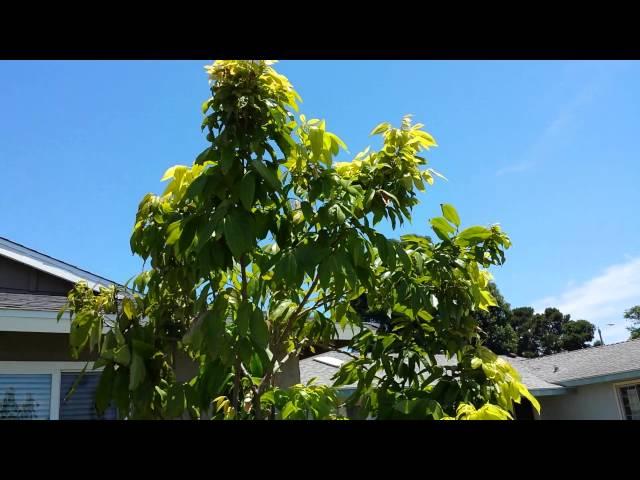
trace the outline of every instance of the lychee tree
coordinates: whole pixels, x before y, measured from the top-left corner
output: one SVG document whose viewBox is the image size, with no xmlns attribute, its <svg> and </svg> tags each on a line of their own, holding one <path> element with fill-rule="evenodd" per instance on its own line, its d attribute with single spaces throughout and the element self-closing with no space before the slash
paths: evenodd
<svg viewBox="0 0 640 480">
<path fill-rule="evenodd" d="M 384 219 L 395 229 L 409 219 L 421 193 L 440 175 L 428 168 L 424 152 L 437 145 L 433 137 L 407 115 L 397 127 L 382 122 L 371 133 L 382 138 L 382 148 L 360 152 L 350 163 L 333 161 L 345 144 L 326 128 L 325 121 L 297 115 L 299 97 L 287 78 L 276 72 L 271 61 L 231 61 L 217 61 L 207 67 L 212 95 L 202 105 L 202 128 L 209 143 L 191 165 L 172 166 L 161 179 L 168 182 L 163 195 L 148 194 L 140 201 L 131 238 L 131 250 L 145 261 L 146 269 L 124 290 L 114 287 L 95 293 L 85 284 L 78 284 L 69 296 L 68 310 L 72 316 L 70 343 L 75 356 L 86 348 L 97 351 L 93 368 L 103 369 L 95 403 L 99 412 L 114 403 L 123 418 L 225 418 L 242 419 L 301 418 L 339 418 L 338 407 L 346 401 L 335 392 L 339 385 L 356 384 L 356 390 L 345 403 L 359 406 L 363 415 L 379 418 L 511 418 L 514 403 L 525 397 L 538 406 L 511 366 L 482 346 L 474 313 L 495 304 L 488 288 L 490 266 L 502 264 L 510 241 L 498 226 L 462 228 L 458 214 L 452 205 L 442 205 L 442 216 L 429 220 L 438 242 L 423 236 L 403 235 L 400 241 L 387 238 L 375 228 Z M 341 366 L 334 385 L 286 385 L 280 380 L 283 366 L 307 347 L 328 342 L 346 324 L 361 329 L 351 343 L 352 360 Z M 389 313 L 392 329 L 378 332 L 365 328 L 351 302 L 364 294 L 375 309 Z M 196 367 L 187 381 L 176 374 L 181 357 Z M 439 365 L 437 355 L 444 355 L 451 360 Z"/>
</svg>

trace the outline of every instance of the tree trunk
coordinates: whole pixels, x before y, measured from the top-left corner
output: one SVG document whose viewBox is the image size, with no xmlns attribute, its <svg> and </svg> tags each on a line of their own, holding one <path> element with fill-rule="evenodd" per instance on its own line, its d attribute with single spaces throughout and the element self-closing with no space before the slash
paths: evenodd
<svg viewBox="0 0 640 480">
<path fill-rule="evenodd" d="M 293 385 L 300 383 L 300 375 L 299 360 L 297 356 L 290 356 L 287 360 L 281 367 L 279 372 L 274 375 L 274 385 L 280 388 L 287 388 Z M 281 358 L 285 355 L 283 355 L 278 358 Z"/>
</svg>

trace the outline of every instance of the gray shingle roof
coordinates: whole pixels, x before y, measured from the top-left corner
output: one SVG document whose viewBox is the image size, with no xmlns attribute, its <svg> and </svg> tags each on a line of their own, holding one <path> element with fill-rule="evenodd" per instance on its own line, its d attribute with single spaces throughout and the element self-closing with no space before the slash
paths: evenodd
<svg viewBox="0 0 640 480">
<path fill-rule="evenodd" d="M 559 391 L 564 389 L 561 386 L 548 382 L 536 375 L 529 367 L 528 360 L 520 357 L 512 358 L 514 357 L 500 356 L 510 363 L 516 370 L 520 374 L 522 382 L 525 386 L 535 394 L 539 394 L 543 391 L 550 393 L 555 390 Z"/>
<path fill-rule="evenodd" d="M 0 309 L 30 310 L 39 311 L 58 311 L 64 306 L 67 301 L 67 297 L 63 296 L 56 296 L 33 294 L 28 294 L 8 293 L 0 292 Z"/>
<path fill-rule="evenodd" d="M 567 386 L 585 379 L 618 374 L 640 370 L 640 338 L 623 342 L 550 355 L 526 360 L 526 366 L 532 373 L 548 382 Z"/>
<path fill-rule="evenodd" d="M 315 383 L 323 385 L 329 385 L 333 384 L 332 376 L 338 371 L 338 367 L 326 364 L 321 361 L 322 357 L 328 357 L 341 360 L 345 363 L 352 359 L 348 354 L 338 351 L 330 351 L 325 353 L 309 357 L 299 362 L 300 372 L 300 380 L 302 384 L 306 384 L 310 380 L 315 377 L 316 378 Z"/>
<path fill-rule="evenodd" d="M 627 371 L 640 370 L 640 339 L 625 342 L 552 355 L 533 359 L 503 356 L 519 373 L 524 384 L 536 395 L 545 395 L 561 393 L 565 391 L 564 386 L 585 378 L 621 373 Z M 332 377 L 337 372 L 338 367 L 324 363 L 321 357 L 329 357 L 348 362 L 352 357 L 340 351 L 333 351 L 314 356 L 300 361 L 301 382 L 306 383 L 312 378 L 316 377 L 316 383 L 329 385 L 333 383 Z M 451 365 L 456 363 L 456 358 L 448 359 L 443 355 L 437 355 L 436 359 L 439 365 Z M 556 366 L 558 370 L 554 372 Z"/>
</svg>

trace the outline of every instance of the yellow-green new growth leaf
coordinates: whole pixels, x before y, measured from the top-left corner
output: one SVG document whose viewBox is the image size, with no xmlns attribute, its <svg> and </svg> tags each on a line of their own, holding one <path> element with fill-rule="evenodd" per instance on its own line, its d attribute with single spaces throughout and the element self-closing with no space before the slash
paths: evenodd
<svg viewBox="0 0 640 480">
<path fill-rule="evenodd" d="M 528 399 L 539 415 L 541 408 L 539 402 L 531 393 L 527 388 L 526 386 L 519 382 L 518 383 L 517 385 L 521 395 Z"/>
<path fill-rule="evenodd" d="M 127 318 L 131 320 L 134 317 L 135 313 L 135 308 L 131 299 L 127 297 L 126 296 L 123 300 L 123 311 Z"/>
<path fill-rule="evenodd" d="M 387 122 L 384 122 L 375 127 L 371 132 L 370 135 L 374 135 L 386 132 L 387 131 L 391 128 L 391 124 Z"/>
<path fill-rule="evenodd" d="M 441 204 L 441 207 L 443 215 L 446 219 L 458 227 L 460 226 L 460 218 L 455 208 L 450 204 Z"/>
<path fill-rule="evenodd" d="M 188 170 L 188 167 L 181 165 L 175 165 L 166 170 L 166 171 L 162 178 L 161 177 L 161 182 L 163 182 L 167 180 L 172 179 L 180 172 L 182 173 Z"/>
</svg>

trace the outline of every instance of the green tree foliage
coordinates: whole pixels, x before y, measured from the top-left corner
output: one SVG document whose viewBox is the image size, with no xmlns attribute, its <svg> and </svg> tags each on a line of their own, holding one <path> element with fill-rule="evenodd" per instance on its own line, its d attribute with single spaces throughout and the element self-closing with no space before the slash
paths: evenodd
<svg viewBox="0 0 640 480">
<path fill-rule="evenodd" d="M 589 343 L 594 339 L 595 326 L 586 320 L 571 320 L 570 315 L 566 315 L 555 308 L 546 308 L 544 313 L 535 313 L 532 307 L 520 307 L 512 310 L 512 324 L 518 337 L 517 354 L 526 357 L 533 357 L 590 347 Z"/>
<path fill-rule="evenodd" d="M 589 342 L 593 341 L 595 330 L 595 326 L 586 320 L 570 320 L 563 325 L 562 332 L 560 339 L 561 349 L 569 351 L 586 348 L 590 347 Z"/>
<path fill-rule="evenodd" d="M 212 96 L 201 105 L 209 144 L 190 166 L 178 165 L 165 172 L 166 189 L 162 195 L 147 194 L 140 203 L 131 239 L 131 250 L 145 260 L 148 269 L 132 280 L 133 294 L 105 288 L 97 295 L 81 283 L 70 293 L 68 309 L 73 314 L 70 341 L 74 355 L 87 348 L 98 351 L 97 367 L 104 367 L 96 398 L 99 412 L 113 400 L 122 416 L 133 418 L 336 418 L 340 401 L 334 388 L 312 385 L 279 385 L 276 376 L 288 360 L 309 346 L 333 338 L 337 325 L 363 325 L 351 302 L 365 294 L 374 310 L 386 312 L 393 322 L 389 332 L 372 332 L 366 328 L 353 340 L 354 359 L 341 368 L 336 384 L 357 382 L 357 391 L 348 402 L 362 404 L 366 413 L 378 418 L 510 418 L 514 403 L 526 396 L 537 405 L 511 366 L 480 345 L 475 313 L 496 304 L 489 290 L 489 266 L 501 264 L 510 241 L 498 226 L 463 228 L 454 206 L 442 205 L 442 215 L 429 221 L 438 241 L 408 234 L 395 243 L 374 229 L 385 218 L 394 229 L 410 219 L 418 194 L 433 183 L 438 174 L 427 166 L 424 152 L 437 145 L 433 137 L 407 115 L 397 127 L 385 122 L 372 129 L 383 145 L 378 149 L 366 149 L 349 162 L 333 161 L 346 145 L 322 121 L 295 114 L 299 97 L 286 78 L 275 71 L 270 61 L 218 61 L 208 67 Z M 177 364 L 183 355 L 199 366 L 196 374 L 187 381 L 177 380 Z M 444 353 L 454 360 L 450 366 L 438 366 L 434 355 Z"/>
<path fill-rule="evenodd" d="M 485 337 L 485 346 L 498 354 L 516 353 L 518 345 L 518 336 L 512 325 L 512 315 L 510 306 L 499 291 L 494 282 L 489 283 L 489 289 L 492 295 L 496 300 L 496 305 L 488 308 L 488 311 L 478 311 L 476 315 L 479 325 Z"/>
<path fill-rule="evenodd" d="M 624 318 L 631 321 L 632 325 L 627 328 L 630 333 L 630 339 L 640 338 L 640 304 L 632 307 L 624 312 Z"/>
</svg>

